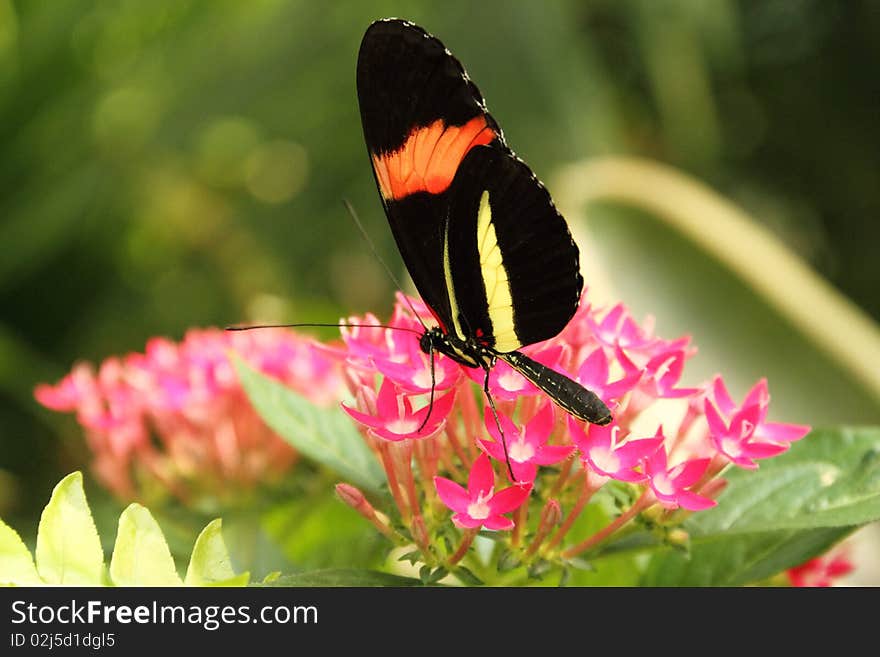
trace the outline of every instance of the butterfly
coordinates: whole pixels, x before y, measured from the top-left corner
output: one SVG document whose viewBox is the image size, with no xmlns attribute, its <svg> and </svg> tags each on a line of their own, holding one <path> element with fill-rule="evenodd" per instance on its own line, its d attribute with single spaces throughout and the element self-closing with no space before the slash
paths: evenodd
<svg viewBox="0 0 880 657">
<path fill-rule="evenodd" d="M 399 251 L 419 294 L 438 324 L 420 335 L 420 348 L 429 356 L 438 351 L 466 367 L 484 369 L 484 390 L 494 413 L 494 403 L 489 392 L 489 373 L 499 359 L 509 364 L 569 414 L 594 424 L 608 424 L 613 418 L 605 403 L 594 393 L 568 377 L 519 352 L 520 348 L 555 337 L 568 324 L 578 307 L 584 282 L 579 270 L 579 252 L 566 223 L 542 183 L 506 143 L 500 126 L 487 110 L 482 95 L 459 62 L 438 39 L 410 21 L 383 18 L 368 26 L 360 47 L 357 66 L 357 91 L 365 140 L 378 191 Z"/>
</svg>

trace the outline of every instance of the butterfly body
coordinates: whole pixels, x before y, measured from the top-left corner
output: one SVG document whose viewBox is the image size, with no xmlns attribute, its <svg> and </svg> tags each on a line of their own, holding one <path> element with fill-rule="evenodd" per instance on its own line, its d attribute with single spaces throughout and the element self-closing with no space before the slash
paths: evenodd
<svg viewBox="0 0 880 657">
<path fill-rule="evenodd" d="M 425 353 L 441 352 L 466 367 L 481 368 L 487 373 L 484 388 L 488 396 L 488 373 L 500 357 L 549 395 L 563 409 L 582 419 L 603 425 L 612 419 L 607 406 L 594 394 L 576 382 L 518 352 L 519 348 L 555 337 L 566 326 L 578 307 L 584 282 L 579 271 L 579 253 L 565 221 L 555 207 L 548 192 L 525 163 L 511 151 L 496 120 L 488 112 L 480 92 L 457 59 L 437 39 L 415 24 L 397 19 L 376 20 L 364 35 L 358 59 L 357 86 L 365 139 L 379 193 L 395 239 L 414 284 L 439 325 L 425 330 L 419 345 Z"/>
</svg>

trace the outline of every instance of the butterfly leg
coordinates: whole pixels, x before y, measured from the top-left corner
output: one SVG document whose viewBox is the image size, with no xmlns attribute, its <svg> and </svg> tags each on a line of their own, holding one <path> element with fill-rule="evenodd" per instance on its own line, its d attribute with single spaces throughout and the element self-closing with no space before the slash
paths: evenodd
<svg viewBox="0 0 880 657">
<path fill-rule="evenodd" d="M 500 435 L 506 463 L 509 475 L 512 482 L 516 483 L 517 479 L 513 473 L 503 428 L 496 408 L 494 400 L 490 393 L 489 388 L 490 368 L 486 365 L 484 365 L 485 374 L 484 379 L 483 390 L 488 402 Z"/>
</svg>

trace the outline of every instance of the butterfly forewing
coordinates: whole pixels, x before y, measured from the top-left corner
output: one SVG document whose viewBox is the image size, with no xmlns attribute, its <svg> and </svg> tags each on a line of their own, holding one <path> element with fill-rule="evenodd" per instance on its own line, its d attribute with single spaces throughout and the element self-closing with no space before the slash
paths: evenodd
<svg viewBox="0 0 880 657">
<path fill-rule="evenodd" d="M 368 29 L 362 41 L 357 65 L 357 88 L 365 139 L 378 188 L 398 247 L 419 293 L 446 330 L 452 325 L 450 302 L 444 283 L 443 263 L 443 242 L 447 217 L 446 192 L 467 152 L 475 146 L 488 144 L 505 149 L 500 129 L 486 110 L 479 90 L 467 77 L 460 63 L 445 48 L 441 42 L 407 20 L 390 19 L 375 22 Z"/>
</svg>

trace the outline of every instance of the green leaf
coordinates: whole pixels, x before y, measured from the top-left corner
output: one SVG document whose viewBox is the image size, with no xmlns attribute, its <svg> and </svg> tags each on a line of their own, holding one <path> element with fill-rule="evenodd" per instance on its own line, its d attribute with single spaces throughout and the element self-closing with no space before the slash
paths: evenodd
<svg viewBox="0 0 880 657">
<path fill-rule="evenodd" d="M 470 570 L 463 566 L 458 566 L 453 569 L 452 574 L 461 581 L 464 585 L 471 586 L 481 586 L 485 583 Z"/>
<path fill-rule="evenodd" d="M 586 563 L 579 560 L 573 560 L 568 571 L 567 585 L 574 586 L 637 586 L 639 582 L 639 570 L 637 558 L 627 554 L 620 554 L 600 558 Z"/>
<path fill-rule="evenodd" d="M 824 552 L 860 525 L 880 519 L 880 428 L 841 428 L 815 431 L 793 445 L 789 452 L 762 462 L 758 471 L 734 470 L 728 477 L 729 484 L 716 507 L 693 515 L 684 525 L 691 537 L 690 555 L 666 548 L 652 558 L 643 580 L 648 585 L 683 586 L 739 585 L 767 578 Z"/>
<path fill-rule="evenodd" d="M 237 357 L 233 359 L 240 380 L 254 407 L 268 425 L 301 453 L 313 460 L 333 470 L 368 494 L 376 495 L 385 481 L 383 470 L 350 419 L 338 408 L 325 409 L 319 407 L 279 382 L 256 371 Z"/>
<path fill-rule="evenodd" d="M 41 578 L 46 584 L 87 586 L 103 584 L 103 553 L 99 537 L 83 489 L 81 472 L 73 472 L 57 484 L 47 505 L 43 510 L 39 525 L 36 548 L 36 566 Z"/>
<path fill-rule="evenodd" d="M 236 574 L 232 567 L 230 557 L 221 533 L 222 521 L 216 518 L 204 528 L 196 540 L 184 582 L 188 586 L 246 586 L 249 580 L 249 573 Z"/>
<path fill-rule="evenodd" d="M 371 524 L 364 522 L 364 518 L 345 504 L 340 504 L 332 489 L 322 489 L 284 502 L 273 507 L 263 516 L 262 526 L 268 537 L 282 552 L 289 564 L 279 564 L 271 569 L 290 573 L 290 562 L 303 570 L 315 570 L 350 566 L 354 563 L 363 568 L 377 567 L 383 563 L 387 548 L 387 542 Z"/>
<path fill-rule="evenodd" d="M 141 505 L 133 503 L 124 510 L 119 519 L 116 541 L 110 565 L 110 577 L 116 586 L 180 586 L 182 582 L 176 570 L 175 564 L 166 540 L 159 526 L 149 511 Z"/>
<path fill-rule="evenodd" d="M 851 527 L 809 530 L 771 531 L 735 534 L 716 534 L 695 539 L 689 558 L 678 551 L 667 550 L 654 556 L 651 560 L 642 581 L 643 586 L 738 586 L 766 579 L 826 551 L 852 531 Z"/>
<path fill-rule="evenodd" d="M 368 587 L 391 586 L 398 587 L 407 586 L 421 586 L 422 584 L 419 580 L 376 571 L 356 569 L 326 569 L 281 576 L 267 584 L 271 586 L 304 587 L 318 586 L 323 587 Z"/>
<path fill-rule="evenodd" d="M 23 586 L 38 585 L 42 583 L 34 564 L 33 558 L 17 532 L 0 520 L 0 585 L 4 586 L 9 585 Z"/>
</svg>

